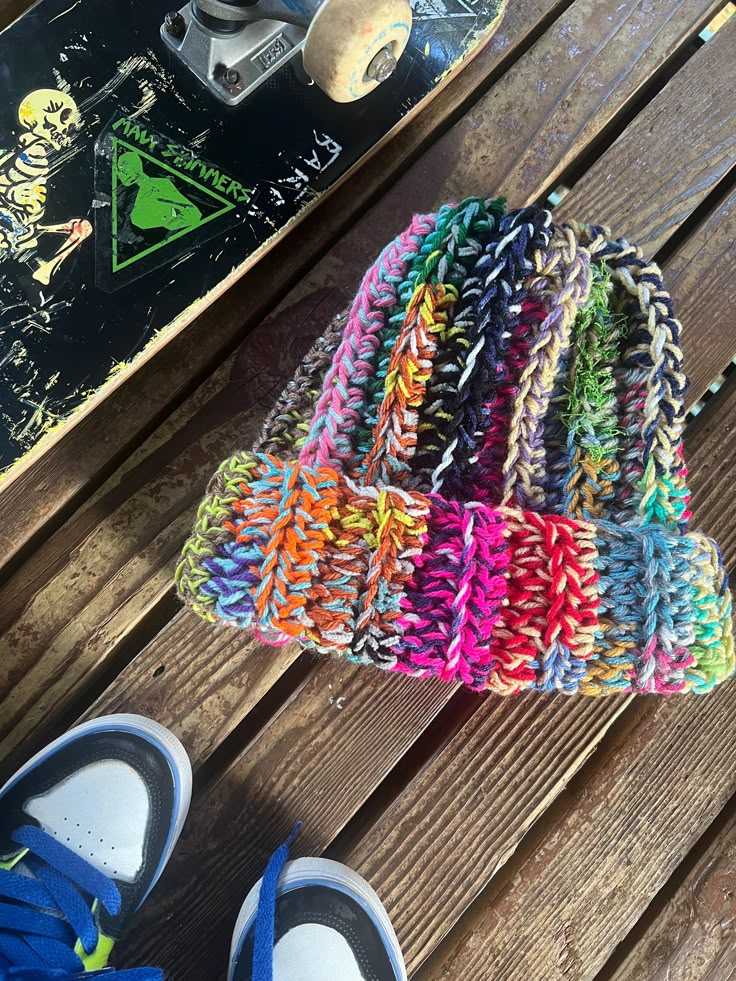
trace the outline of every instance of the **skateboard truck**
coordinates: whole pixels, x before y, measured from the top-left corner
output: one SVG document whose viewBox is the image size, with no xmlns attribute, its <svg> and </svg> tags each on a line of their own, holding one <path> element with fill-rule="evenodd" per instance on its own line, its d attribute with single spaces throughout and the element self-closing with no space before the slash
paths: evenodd
<svg viewBox="0 0 736 981">
<path fill-rule="evenodd" d="M 335 101 L 348 102 L 360 99 L 391 76 L 409 39 L 412 16 L 409 0 L 189 0 L 182 9 L 168 12 L 161 27 L 161 36 L 166 44 L 217 98 L 229 105 L 236 105 L 281 67 L 295 58 L 294 67 Z"/>
</svg>

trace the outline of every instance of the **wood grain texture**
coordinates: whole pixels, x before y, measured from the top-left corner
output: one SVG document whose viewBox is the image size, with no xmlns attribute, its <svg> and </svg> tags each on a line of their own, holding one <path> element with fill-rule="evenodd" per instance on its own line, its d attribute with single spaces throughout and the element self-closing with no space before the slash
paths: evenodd
<svg viewBox="0 0 736 981">
<path fill-rule="evenodd" d="M 194 800 L 183 837 L 159 887 L 148 900 L 124 949 L 125 965 L 156 963 L 180 981 L 213 981 L 224 976 L 231 931 L 240 906 L 250 886 L 260 876 L 271 852 L 284 840 L 298 818 L 305 826 L 291 855 L 320 854 L 444 706 L 456 688 L 437 681 L 421 683 L 325 658 L 310 678 L 211 789 Z"/>
<path fill-rule="evenodd" d="M 200 620 L 188 610 L 182 610 L 163 633 L 159 634 L 84 713 L 84 719 L 114 712 L 131 712 L 151 717 L 172 730 L 185 743 L 194 771 L 200 767 L 302 652 L 295 642 L 279 648 L 269 647 L 255 639 L 250 632 L 223 629 Z"/>
<path fill-rule="evenodd" d="M 373 158 L 367 161 L 349 181 L 330 196 L 231 289 L 198 318 L 123 377 L 120 384 L 96 404 L 93 411 L 68 424 L 37 458 L 31 457 L 0 485 L 0 569 L 49 523 L 85 497 L 212 371 L 257 322 L 262 319 L 325 251 L 337 239 L 424 146 L 431 142 L 501 63 L 511 59 L 515 48 L 549 15 L 563 8 L 570 0 L 514 0 L 497 34 L 459 74 Z M 442 173 L 441 169 L 425 176 L 436 193 Z M 703 0 L 691 0 L 695 5 L 706 6 Z"/>
<path fill-rule="evenodd" d="M 718 183 L 736 164 L 736 63 L 733 52 L 736 41 L 736 18 L 732 17 L 694 56 L 644 109 L 613 145 L 596 161 L 585 175 L 584 187 L 574 186 L 559 208 L 562 214 L 580 220 L 594 214 L 596 223 L 611 224 L 615 235 L 623 235 L 652 254 L 657 251 Z M 631 185 L 638 174 L 645 174 L 649 182 L 649 195 L 643 199 L 631 194 Z"/>
<path fill-rule="evenodd" d="M 507 862 L 525 834 L 599 745 L 612 722 L 626 709 L 631 699 L 568 700 L 552 696 L 532 696 L 504 702 L 490 696 L 474 716 L 388 808 L 368 835 L 354 849 L 335 855 L 366 877 L 384 900 L 396 930 L 410 974 L 425 960 L 499 867 Z"/>
<path fill-rule="evenodd" d="M 736 684 L 725 684 L 707 697 L 639 700 L 640 717 L 618 750 L 590 769 L 561 817 L 549 823 L 540 844 L 497 890 L 492 884 L 420 974 L 421 981 L 498 981 L 521 977 L 532 981 L 565 976 L 580 981 L 594 978 L 618 944 L 622 942 L 663 884 L 736 790 Z M 736 378 L 705 411 L 686 433 L 686 449 L 691 467 L 695 521 L 716 537 L 736 507 L 736 489 L 730 477 L 732 464 L 723 448 L 723 420 L 736 418 Z M 736 536 L 718 540 L 730 565 L 736 560 Z M 465 824 L 465 837 L 479 838 L 487 832 L 475 818 Z M 493 809 L 504 811 L 506 801 L 496 796 Z M 582 711 L 579 702 L 570 711 Z"/>
<path fill-rule="evenodd" d="M 676 51 L 721 4 L 686 4 L 664 0 L 630 0 L 626 2 L 601 4 L 596 0 L 579 0 L 559 18 L 521 61 L 465 116 L 461 141 L 448 132 L 441 140 L 454 144 L 455 164 L 448 180 L 449 199 L 458 199 L 470 193 L 502 193 L 517 207 L 542 193 L 597 136 Z M 490 170 L 488 183 L 478 186 L 478 175 Z M 629 221 L 619 219 L 628 231 Z"/>
<path fill-rule="evenodd" d="M 695 233 L 691 235 L 667 261 L 667 285 L 678 300 L 677 315 L 683 324 L 682 339 L 684 361 L 690 381 L 687 403 L 690 407 L 706 392 L 719 365 L 724 369 L 736 356 L 736 275 L 736 190 L 714 209 Z M 703 316 L 703 299 L 706 298 L 707 316 Z"/>
<path fill-rule="evenodd" d="M 458 166 L 465 175 L 466 192 L 515 180 L 519 203 L 533 199 L 575 148 L 567 144 L 554 120 L 568 119 L 579 99 L 581 120 L 591 111 L 588 80 L 606 78 L 619 95 L 608 93 L 598 111 L 597 128 L 621 108 L 673 47 L 681 46 L 712 5 L 704 0 L 652 4 L 622 3 L 611 22 L 597 15 L 589 0 L 578 0 L 479 104 L 452 130 L 458 137 L 440 140 L 296 288 L 268 321 L 252 332 L 240 348 L 183 404 L 65 526 L 45 544 L 4 588 L 0 610 L 0 754 L 14 754 L 20 745 L 31 752 L 39 718 L 51 724 L 72 697 L 81 700 L 109 656 L 168 590 L 178 550 L 191 524 L 193 508 L 215 466 L 234 449 L 249 444 L 267 409 L 313 337 L 347 301 L 362 271 L 413 210 L 450 198 Z M 510 100 L 529 102 L 515 146 L 539 148 L 539 164 L 516 174 L 511 156 L 501 153 L 496 171 L 497 128 Z M 586 37 L 585 64 L 567 60 L 569 85 L 552 73 L 545 96 L 528 101 L 528 73 L 539 72 L 561 40 Z M 211 724 L 226 734 L 239 719 L 240 689 L 234 674 L 226 690 L 213 694 Z M 133 668 L 142 680 L 159 653 L 145 651 Z M 581 150 L 594 136 L 592 123 L 570 137 Z M 649 176 L 641 173 L 632 193 L 644 199 L 648 193 Z M 149 679 L 141 693 L 144 705 L 154 697 L 155 683 Z M 131 705 L 135 697 L 125 674 L 119 683 Z M 160 684 L 177 684 L 173 674 Z M 452 151 L 463 146 L 471 147 L 467 154 Z M 540 131 L 556 135 L 540 140 Z"/>
<path fill-rule="evenodd" d="M 577 785 L 564 812 L 505 885 L 468 913 L 441 953 L 420 975 L 421 981 L 498 981 L 523 977 L 527 981 L 555 978 L 593 979 L 617 944 L 622 942 L 658 890 L 736 789 L 733 748 L 736 737 L 736 685 L 724 685 L 707 698 L 690 697 L 659 702 L 627 736 L 625 743 Z"/>
<path fill-rule="evenodd" d="M 736 813 L 700 857 L 690 872 L 662 909 L 657 909 L 656 918 L 614 971 L 605 973 L 605 981 L 732 981 L 736 963 Z"/>
</svg>

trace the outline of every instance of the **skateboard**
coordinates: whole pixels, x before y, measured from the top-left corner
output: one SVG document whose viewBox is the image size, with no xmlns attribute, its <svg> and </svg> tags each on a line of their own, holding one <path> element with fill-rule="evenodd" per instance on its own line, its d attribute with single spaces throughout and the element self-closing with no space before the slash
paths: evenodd
<svg viewBox="0 0 736 981">
<path fill-rule="evenodd" d="M 319 200 L 426 103 L 450 75 L 492 35 L 502 14 L 503 0 L 192 0 L 171 11 L 151 0 L 41 0 L 0 35 L 0 75 L 6 95 L 0 108 L 0 472 L 5 472 L 91 400 L 121 371 L 133 370 L 136 356 L 184 327 L 228 284 L 248 269 Z"/>
</svg>

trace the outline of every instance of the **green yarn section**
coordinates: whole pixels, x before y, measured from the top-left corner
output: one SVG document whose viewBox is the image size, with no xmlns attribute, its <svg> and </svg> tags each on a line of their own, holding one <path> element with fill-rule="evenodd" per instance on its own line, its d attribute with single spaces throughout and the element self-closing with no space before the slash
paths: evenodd
<svg viewBox="0 0 736 981">
<path fill-rule="evenodd" d="M 585 451 L 596 465 L 614 453 L 620 433 L 617 425 L 615 389 L 613 367 L 618 357 L 619 344 L 627 329 L 626 318 L 610 310 L 612 287 L 610 274 L 600 265 L 594 264 L 592 268 L 593 279 L 588 303 L 579 312 L 572 328 L 573 363 L 567 400 L 561 416 L 565 428 L 573 438 L 576 445 Z"/>
<path fill-rule="evenodd" d="M 199 505 L 193 532 L 183 548 L 181 558 L 175 572 L 175 581 L 180 597 L 188 602 L 199 616 L 211 622 L 216 621 L 213 609 L 216 605 L 216 598 L 205 593 L 202 588 L 211 579 L 211 573 L 204 565 L 205 560 L 217 557 L 219 546 L 223 539 L 230 540 L 231 534 L 225 530 L 226 523 L 235 517 L 234 504 L 243 499 L 242 485 L 250 481 L 257 466 L 257 460 L 249 453 L 239 453 L 224 461 L 217 470 L 208 487 L 206 496 Z"/>
<path fill-rule="evenodd" d="M 618 407 L 614 369 L 620 355 L 620 344 L 627 331 L 626 318 L 612 310 L 613 288 L 610 273 L 600 264 L 591 264 L 592 282 L 588 301 L 578 312 L 572 327 L 568 362 L 570 374 L 557 410 L 560 456 L 560 465 L 554 462 L 551 451 L 548 464 L 557 488 L 555 495 L 563 506 L 563 513 L 573 517 L 590 518 L 602 517 L 620 479 Z"/>
<path fill-rule="evenodd" d="M 448 284 L 459 287 L 479 257 L 474 250 L 464 250 L 469 239 L 485 240 L 505 212 L 505 198 L 486 200 L 479 198 L 467 198 L 457 206 L 445 206 L 440 210 L 434 231 L 427 237 L 411 265 L 407 278 L 397 289 L 398 303 L 387 312 L 385 329 L 380 333 L 378 349 L 376 353 L 376 370 L 366 386 L 366 410 L 358 430 L 358 447 L 361 455 L 367 454 L 372 444 L 372 435 L 384 394 L 385 382 L 391 355 L 405 318 L 407 308 L 418 284 L 438 282 L 438 272 L 443 260 L 449 261 L 449 270 L 445 278 Z M 457 221 L 465 212 L 474 212 L 469 223 Z M 447 244 L 452 233 L 452 255 L 448 254 Z"/>
<path fill-rule="evenodd" d="M 636 489 L 641 495 L 640 514 L 646 522 L 660 524 L 668 527 L 686 530 L 687 520 L 687 511 L 690 495 L 682 473 L 668 474 L 656 474 L 656 460 L 652 457 L 648 462 L 643 477 L 636 483 Z"/>
<path fill-rule="evenodd" d="M 694 637 L 690 650 L 695 662 L 687 671 L 687 689 L 697 694 L 706 694 L 731 675 L 736 667 L 736 657 L 732 625 L 732 599 L 715 546 L 702 535 L 695 533 L 696 548 L 692 563 L 695 570 L 691 587 Z"/>
</svg>

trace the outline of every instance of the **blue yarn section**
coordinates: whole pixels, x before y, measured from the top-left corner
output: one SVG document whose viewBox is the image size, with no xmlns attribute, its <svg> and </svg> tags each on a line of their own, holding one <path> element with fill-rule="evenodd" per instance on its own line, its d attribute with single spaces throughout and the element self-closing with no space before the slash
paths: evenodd
<svg viewBox="0 0 736 981">
<path fill-rule="evenodd" d="M 577 694 L 580 681 L 585 677 L 587 660 L 573 656 L 568 646 L 557 640 L 544 654 L 541 658 L 533 660 L 529 665 L 535 670 L 537 677 L 534 686 L 537 690 L 547 692 L 557 692 L 568 695 Z"/>
<path fill-rule="evenodd" d="M 606 655 L 617 642 L 633 641 L 634 679 L 619 678 L 611 687 L 624 688 L 631 679 L 635 690 L 647 690 L 654 677 L 673 682 L 680 671 L 678 649 L 692 644 L 692 590 L 690 586 L 691 560 L 694 544 L 690 538 L 678 536 L 657 525 L 622 526 L 608 521 L 598 521 L 596 525 L 598 555 L 595 563 L 599 574 L 600 619 L 609 619 L 615 626 L 609 633 L 598 633 L 596 646 L 602 651 L 600 658 L 610 664 L 623 667 L 628 664 L 628 657 Z M 641 657 L 653 646 L 655 657 Z M 673 665 L 666 665 L 662 656 L 673 659 Z"/>
<path fill-rule="evenodd" d="M 252 595 L 252 590 L 259 584 L 259 577 L 249 567 L 253 559 L 253 548 L 248 544 L 244 544 L 233 539 L 220 545 L 220 555 L 203 560 L 202 565 L 209 575 L 208 579 L 201 585 L 202 594 L 215 598 L 214 614 L 220 619 L 242 628 L 250 626 L 252 622 L 254 609 Z"/>
</svg>

